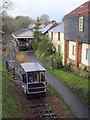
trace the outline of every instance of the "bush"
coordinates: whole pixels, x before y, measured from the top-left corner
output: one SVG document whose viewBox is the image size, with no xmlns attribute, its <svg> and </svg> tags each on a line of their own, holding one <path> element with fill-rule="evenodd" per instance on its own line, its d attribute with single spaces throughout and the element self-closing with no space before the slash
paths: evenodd
<svg viewBox="0 0 90 120">
<path fill-rule="evenodd" d="M 54 67 L 56 69 L 62 68 L 63 66 L 62 62 L 62 58 L 61 54 L 57 53 L 55 53 L 53 57 L 53 61 L 52 59 L 53 65 L 52 63 L 53 66 L 51 67 Z"/>
</svg>

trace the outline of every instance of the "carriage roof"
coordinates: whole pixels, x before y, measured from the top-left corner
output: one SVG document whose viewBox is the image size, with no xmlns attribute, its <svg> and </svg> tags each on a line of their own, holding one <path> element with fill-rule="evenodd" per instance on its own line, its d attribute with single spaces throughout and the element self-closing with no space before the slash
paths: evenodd
<svg viewBox="0 0 90 120">
<path fill-rule="evenodd" d="M 27 63 L 22 63 L 21 65 L 24 71 L 27 72 L 31 72 L 38 71 L 36 72 L 41 71 L 45 71 L 47 70 L 38 63 L 34 62 L 29 62 Z"/>
</svg>

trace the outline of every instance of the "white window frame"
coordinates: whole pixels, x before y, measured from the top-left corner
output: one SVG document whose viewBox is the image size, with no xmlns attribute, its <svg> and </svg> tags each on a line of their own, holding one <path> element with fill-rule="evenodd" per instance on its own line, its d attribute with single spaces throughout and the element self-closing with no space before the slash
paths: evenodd
<svg viewBox="0 0 90 120">
<path fill-rule="evenodd" d="M 84 29 L 84 17 L 82 16 L 80 17 L 79 18 L 79 31 L 83 31 Z"/>
<path fill-rule="evenodd" d="M 90 60 L 90 48 L 87 48 L 86 51 L 86 60 Z"/>
<path fill-rule="evenodd" d="M 58 32 L 58 41 L 60 41 L 60 32 Z"/>
<path fill-rule="evenodd" d="M 72 55 L 75 55 L 76 51 L 76 46 L 74 45 L 72 45 Z"/>
</svg>

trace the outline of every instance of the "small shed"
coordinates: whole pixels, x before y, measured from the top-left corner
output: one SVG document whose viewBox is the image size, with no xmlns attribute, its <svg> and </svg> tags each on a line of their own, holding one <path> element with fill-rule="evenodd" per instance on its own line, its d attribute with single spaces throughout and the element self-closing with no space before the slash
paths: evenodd
<svg viewBox="0 0 90 120">
<path fill-rule="evenodd" d="M 20 51 L 21 49 L 23 51 L 24 50 L 28 50 L 32 49 L 31 42 L 33 39 L 33 32 L 31 30 L 27 29 L 20 29 L 20 30 L 13 33 L 12 34 L 12 35 L 15 39 L 18 47 Z"/>
</svg>

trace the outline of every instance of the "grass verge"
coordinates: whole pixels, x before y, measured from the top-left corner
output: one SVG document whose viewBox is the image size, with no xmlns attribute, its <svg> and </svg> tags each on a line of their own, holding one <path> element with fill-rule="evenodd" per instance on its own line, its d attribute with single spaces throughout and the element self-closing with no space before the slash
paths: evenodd
<svg viewBox="0 0 90 120">
<path fill-rule="evenodd" d="M 25 56 L 27 55 L 26 52 L 20 52 L 16 54 L 16 58 L 17 62 L 22 63 L 27 62 L 31 62 L 31 60 L 27 60 L 29 59 Z"/>
<path fill-rule="evenodd" d="M 9 76 L 4 64 L 2 64 L 2 118 L 21 118 L 22 115 L 20 102 L 16 95 L 16 90 L 14 84 L 13 84 L 11 80 L 10 82 L 10 76 Z"/>
<path fill-rule="evenodd" d="M 80 98 L 82 102 L 84 102 L 90 109 L 90 104 L 89 100 L 90 102 L 89 95 L 90 93 L 89 88 L 89 83 L 90 81 L 88 79 L 84 79 L 72 74 L 66 72 L 62 70 L 50 70 L 52 74 L 53 73 L 57 78 L 58 79 L 64 83 L 67 85 L 65 86 L 67 86 L 73 90 Z"/>
</svg>

